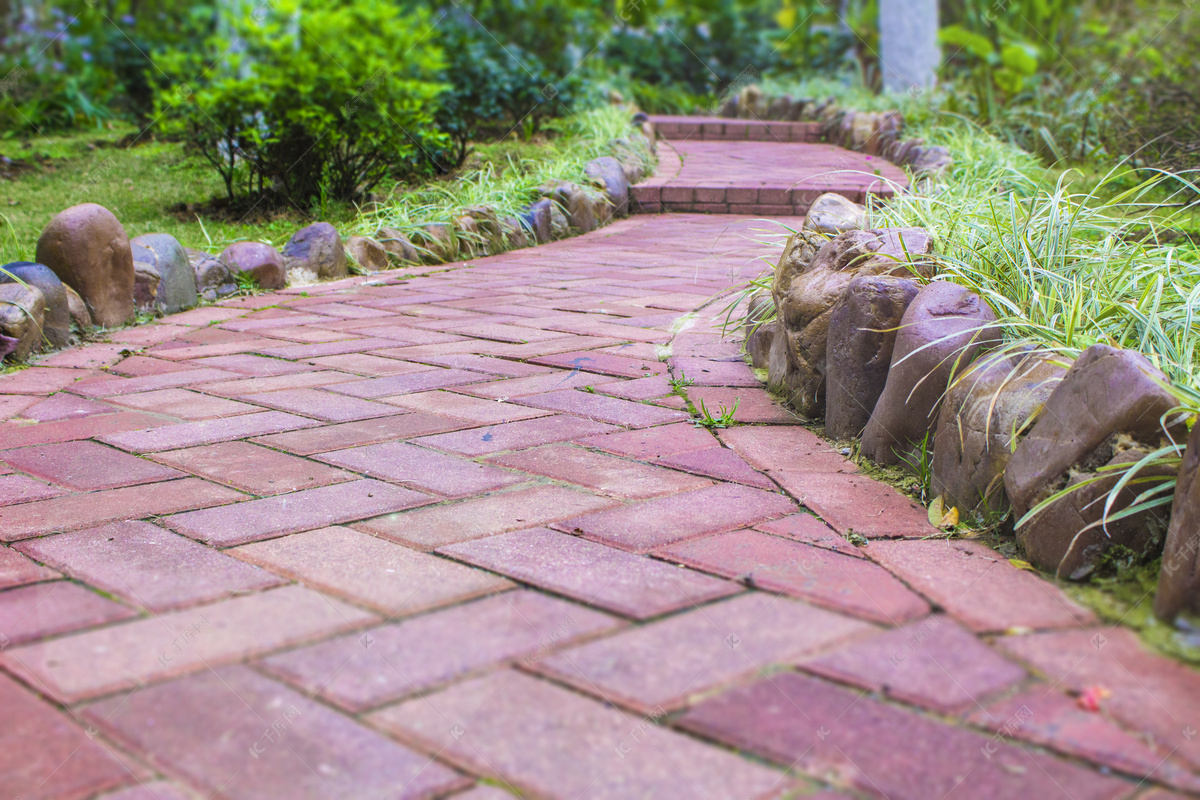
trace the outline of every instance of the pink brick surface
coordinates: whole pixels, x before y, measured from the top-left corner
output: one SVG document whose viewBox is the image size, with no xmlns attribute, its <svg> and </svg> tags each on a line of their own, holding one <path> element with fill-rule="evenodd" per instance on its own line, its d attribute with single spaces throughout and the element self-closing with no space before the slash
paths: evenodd
<svg viewBox="0 0 1200 800">
<path fill-rule="evenodd" d="M 557 486 L 537 486 L 517 489 L 382 517 L 355 524 L 354 528 L 385 537 L 418 549 L 434 549 L 459 542 L 519 529 L 539 526 L 584 512 L 613 506 L 617 501 Z"/>
<path fill-rule="evenodd" d="M 568 415 L 562 414 L 544 418 L 505 423 L 455 432 L 422 437 L 415 440 L 417 444 L 449 452 L 472 457 L 513 450 L 519 450 L 544 444 L 580 438 L 616 430 L 616 426 Z"/>
<path fill-rule="evenodd" d="M 744 580 L 751 585 L 769 591 L 782 593 L 879 623 L 897 625 L 924 616 L 930 609 L 928 604 L 881 568 L 859 559 L 753 531 L 733 531 L 728 533 L 685 542 L 658 550 L 661 557 L 722 576 Z"/>
<path fill-rule="evenodd" d="M 808 671 L 944 714 L 970 709 L 1015 685 L 1026 677 L 1025 671 L 996 653 L 970 633 L 942 617 L 934 615 L 805 662 L 804 667 Z"/>
<path fill-rule="evenodd" d="M 668 497 L 648 500 L 562 521 L 555 526 L 606 544 L 635 552 L 644 552 L 680 540 L 754 524 L 772 518 L 782 516 L 795 510 L 795 503 L 782 495 L 731 484 L 722 484 Z"/>
<path fill-rule="evenodd" d="M 163 515 L 194 508 L 204 508 L 245 499 L 244 494 L 194 478 L 186 478 L 161 483 L 107 490 L 99 492 L 71 495 L 35 502 L 0 508 L 0 541 L 15 541 L 37 535 L 81 529 L 107 522 Z"/>
<path fill-rule="evenodd" d="M 266 659 L 261 664 L 269 672 L 340 707 L 357 712 L 418 693 L 424 693 L 450 681 L 510 661 L 521 660 L 532 664 L 548 651 L 578 639 L 611 630 L 618 623 L 608 616 L 532 592 L 510 592 L 355 634 Z"/>
<path fill-rule="evenodd" d="M 188 539 L 145 522 L 127 521 L 86 530 L 29 540 L 16 544 L 18 550 L 75 578 L 123 600 L 129 604 L 160 612 L 179 607 L 217 600 L 279 584 L 282 580 L 264 571 L 202 546 Z"/>
<path fill-rule="evenodd" d="M 320 591 L 339 596 L 382 613 L 387 618 L 400 617 L 508 588 L 512 585 L 508 580 L 344 527 L 335 526 L 237 547 L 225 553 L 283 576 L 303 582 Z"/>
<path fill-rule="evenodd" d="M 235 545 L 288 533 L 318 528 L 421 505 L 431 501 L 428 495 L 373 480 L 360 480 L 214 508 L 174 515 L 166 518 L 164 524 L 176 531 L 199 541 L 220 546 Z"/>
<path fill-rule="evenodd" d="M 468 785 L 463 777 L 243 666 L 230 666 L 92 704 L 84 711 L 87 720 L 130 748 L 203 790 L 205 796 L 252 797 L 381 797 L 416 800 Z"/>
<path fill-rule="evenodd" d="M 10 648 L 0 654 L 0 665 L 57 701 L 69 703 L 130 688 L 140 684 L 211 667 L 363 625 L 377 619 L 373 615 L 299 586 L 287 586 L 256 594 L 63 637 L 39 643 Z"/>
<path fill-rule="evenodd" d="M 148 453 L 201 445 L 317 426 L 319 421 L 276 411 L 265 411 L 227 419 L 217 419 L 168 425 L 148 430 L 111 434 L 99 437 L 101 441 L 135 453 Z"/>
<path fill-rule="evenodd" d="M 1131 795 L 1134 786 L 1050 756 L 1026 752 L 1004 742 L 991 742 L 989 737 L 943 724 L 818 680 L 794 674 L 782 674 L 710 699 L 685 716 L 682 722 L 686 728 L 811 775 L 832 775 L 837 783 L 853 790 L 900 800 L 926 800 L 930 798 L 1023 797 L 1065 796 L 1086 800 L 1108 800 Z M 989 758 L 984 749 L 995 749 Z"/>
<path fill-rule="evenodd" d="M 5 645 L 18 644 L 72 631 L 130 618 L 135 615 L 134 611 L 69 581 L 52 581 L 11 589 L 0 593 L 0 633 L 4 638 L 0 640 Z"/>
<path fill-rule="evenodd" d="M 184 476 L 181 472 L 90 441 L 78 441 L 0 451 L 0 460 L 14 468 L 72 490 L 90 491 L 162 481 Z"/>
<path fill-rule="evenodd" d="M 417 490 L 448 497 L 459 497 L 479 494 L 526 481 L 529 477 L 521 473 L 502 469 L 406 443 L 385 443 L 320 454 L 318 460 L 352 470 L 369 477 L 391 482 Z"/>
<path fill-rule="evenodd" d="M 242 441 L 231 441 L 205 446 L 157 453 L 150 457 L 154 460 L 220 483 L 257 495 L 273 495 L 353 480 L 358 476 L 353 473 Z"/>
<path fill-rule="evenodd" d="M 6 722 L 0 729 L 0 769 L 6 794 L 25 798 L 87 798 L 94 792 L 116 787 L 132 781 L 134 777 L 118 759 L 100 743 L 87 736 L 83 727 L 68 715 L 33 694 L 8 676 L 0 675 L 0 703 Z"/>
<path fill-rule="evenodd" d="M 739 588 L 734 584 L 544 528 L 533 528 L 443 547 L 439 552 L 460 560 L 573 599 L 588 605 L 637 619 L 644 619 L 687 608 L 738 592 Z"/>
<path fill-rule="evenodd" d="M 553 444 L 494 457 L 492 463 L 582 486 L 598 494 L 627 499 L 649 498 L 702 487 L 710 484 L 708 480 L 605 454 L 566 444 Z"/>
<path fill-rule="evenodd" d="M 51 580 L 61 576 L 57 571 L 36 563 L 10 547 L 0 546 L 0 589 L 5 589 L 41 581 Z"/>
<path fill-rule="evenodd" d="M 599 800 L 682 796 L 759 799 L 779 797 L 791 784 L 780 772 L 681 735 L 650 721 L 626 714 L 540 680 L 517 673 L 501 672 L 381 711 L 371 718 L 372 723 L 395 735 L 472 772 L 507 782 L 522 794 L 539 797 L 587 797 Z"/>
<path fill-rule="evenodd" d="M 1004 557 L 982 544 L 964 541 L 931 540 L 927 541 L 876 541 L 863 550 L 867 555 L 969 628 L 978 632 L 999 632 L 1012 628 L 1075 628 L 1094 623 L 1095 616 L 1074 602 L 1057 586 L 1032 572 L 1015 567 Z"/>
<path fill-rule="evenodd" d="M 576 687 L 581 691 L 647 715 L 657 710 L 674 711 L 688 704 L 690 698 L 711 693 L 714 689 L 772 668 L 791 664 L 810 653 L 837 645 L 844 640 L 869 633 L 872 627 L 862 622 L 798 602 L 757 592 L 711 605 L 548 656 L 538 663 L 537 670 Z"/>
</svg>

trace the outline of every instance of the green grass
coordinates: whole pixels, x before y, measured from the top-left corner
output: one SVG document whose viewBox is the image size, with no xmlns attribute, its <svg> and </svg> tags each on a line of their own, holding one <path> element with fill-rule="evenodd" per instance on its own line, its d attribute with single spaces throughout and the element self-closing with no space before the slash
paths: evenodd
<svg viewBox="0 0 1200 800">
<path fill-rule="evenodd" d="M 131 238 L 142 233 L 163 232 L 172 234 L 186 246 L 217 252 L 229 243 L 240 240 L 261 240 L 278 246 L 307 221 L 298 211 L 247 224 L 223 222 L 166 210 L 180 203 L 200 204 L 225 193 L 217 173 L 186 157 L 178 144 L 154 141 L 128 149 L 114 146 L 133 129 L 119 128 L 38 139 L 25 143 L 10 139 L 0 141 L 0 153 L 36 164 L 33 169 L 19 172 L 15 179 L 0 182 L 0 260 L 33 260 L 37 239 L 50 220 L 63 209 L 79 203 L 94 202 L 111 209 L 122 222 Z M 352 219 L 354 209 L 343 209 L 335 224 Z"/>
</svg>

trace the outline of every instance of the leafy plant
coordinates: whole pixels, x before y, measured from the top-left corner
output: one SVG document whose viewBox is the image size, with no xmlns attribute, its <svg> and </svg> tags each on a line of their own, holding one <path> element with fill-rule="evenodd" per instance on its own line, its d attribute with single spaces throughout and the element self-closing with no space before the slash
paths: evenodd
<svg viewBox="0 0 1200 800">
<path fill-rule="evenodd" d="M 422 148 L 439 136 L 431 127 L 434 103 L 444 87 L 433 81 L 441 64 L 440 52 L 421 35 L 431 24 L 425 12 L 402 13 L 386 0 L 280 0 L 271 4 L 228 12 L 229 33 L 210 36 L 198 52 L 171 52 L 162 57 L 161 69 L 171 77 L 171 85 L 157 91 L 156 106 L 164 132 L 182 139 L 221 174 L 230 201 L 240 196 L 254 203 L 306 205 L 319 194 L 322 179 L 327 180 L 329 198 L 345 201 L 360 197 L 389 175 L 411 174 L 423 160 Z"/>
<path fill-rule="evenodd" d="M 722 402 L 718 407 L 716 414 L 711 413 L 702 399 L 699 404 L 698 417 L 693 424 L 700 427 L 711 429 L 725 428 L 734 423 L 734 418 L 740 404 L 740 399 L 735 399 L 733 406 L 728 409 Z"/>
</svg>

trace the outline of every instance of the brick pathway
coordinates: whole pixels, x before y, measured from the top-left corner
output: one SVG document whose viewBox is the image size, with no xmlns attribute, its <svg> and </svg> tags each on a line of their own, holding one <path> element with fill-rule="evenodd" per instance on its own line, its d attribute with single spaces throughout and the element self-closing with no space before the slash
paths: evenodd
<svg viewBox="0 0 1200 800">
<path fill-rule="evenodd" d="M 888 487 L 868 480 L 772 401 L 716 326 L 721 305 L 705 299 L 758 270 L 764 224 L 714 216 L 639 216 L 582 237 L 413 278 L 360 278 L 210 306 L 127 331 L 0 380 L 0 539 L 0 783 L 5 797 L 38 798 L 504 798 L 759 798 L 788 797 L 1165 799 L 1200 787 L 1200 685 L 1195 672 L 1146 653 L 1126 630 L 1101 625 L 1049 583 L 974 543 L 930 540 L 924 511 Z M 712 408 L 738 400 L 739 425 L 713 433 L 692 425 L 669 380 L 687 377 L 689 397 Z M 1110 691 L 1093 714 L 1076 697 Z M 857 548 L 841 536 L 851 528 L 872 540 Z"/>
</svg>

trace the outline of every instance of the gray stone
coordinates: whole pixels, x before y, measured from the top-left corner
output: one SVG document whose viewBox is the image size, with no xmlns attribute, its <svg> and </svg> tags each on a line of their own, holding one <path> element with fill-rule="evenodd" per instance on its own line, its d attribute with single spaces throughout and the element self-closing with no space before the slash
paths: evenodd
<svg viewBox="0 0 1200 800">
<path fill-rule="evenodd" d="M 398 230 L 388 227 L 382 227 L 376 233 L 375 237 L 383 247 L 390 259 L 398 265 L 411 264 L 419 264 L 421 260 L 420 254 L 408 237 Z"/>
<path fill-rule="evenodd" d="M 1200 616 L 1200 424 L 1194 424 L 1178 474 L 1173 500 L 1170 522 L 1163 554 L 1162 566 L 1154 606 L 1156 615 L 1170 623 L 1182 610 Z"/>
<path fill-rule="evenodd" d="M 189 248 L 184 249 L 195 276 L 198 292 L 211 300 L 217 296 L 221 287 L 232 283 L 229 267 L 217 257 L 206 252 Z"/>
<path fill-rule="evenodd" d="M 629 184 L 621 163 L 613 156 L 605 156 L 591 160 L 585 166 L 585 173 L 599 185 L 603 186 L 610 207 L 605 209 L 603 221 L 611 217 L 626 217 L 629 212 Z"/>
<path fill-rule="evenodd" d="M 380 271 L 388 269 L 389 265 L 388 255 L 382 244 L 368 237 L 358 236 L 353 236 L 346 242 L 346 253 L 356 264 L 370 271 Z"/>
<path fill-rule="evenodd" d="M 830 318 L 826 357 L 826 435 L 833 439 L 848 440 L 861 435 L 885 387 L 895 342 L 903 314 L 919 292 L 919 283 L 909 278 L 884 275 L 864 275 L 853 278 L 841 298 L 834 307 Z"/>
<path fill-rule="evenodd" d="M 746 353 L 750 356 L 752 366 L 757 369 L 764 369 L 768 367 L 770 351 L 776 334 L 779 328 L 778 322 L 774 318 L 774 308 L 770 293 L 761 289 L 749 298 L 744 329 Z"/>
<path fill-rule="evenodd" d="M 912 147 L 908 154 L 908 162 L 914 174 L 919 176 L 938 175 L 948 170 L 954 163 L 953 158 L 947 148 L 941 146 L 921 147 Z"/>
<path fill-rule="evenodd" d="M 931 242 L 928 232 L 918 228 L 849 231 L 829 240 L 819 234 L 802 231 L 790 237 L 775 271 L 772 292 L 788 354 L 786 374 L 771 375 L 770 384 L 789 388 L 789 401 L 800 414 L 814 419 L 824 414 L 828 326 L 834 307 L 856 275 L 911 275 L 913 271 L 928 272 L 930 266 L 920 257 L 930 252 Z"/>
<path fill-rule="evenodd" d="M 863 432 L 861 452 L 879 464 L 896 464 L 911 458 L 911 454 L 936 427 L 941 400 L 952 379 L 963 372 L 975 359 L 982 347 L 999 342 L 1000 333 L 993 310 L 977 295 L 957 284 L 938 280 L 923 287 L 902 316 L 884 389 Z"/>
<path fill-rule="evenodd" d="M 43 321 L 42 337 L 51 348 L 65 347 L 70 343 L 71 329 L 71 318 L 66 287 L 54 272 L 44 265 L 31 262 L 15 262 L 0 267 L 0 284 L 20 281 L 37 288 L 42 294 L 45 306 Z"/>
<path fill-rule="evenodd" d="M 86 203 L 63 210 L 51 221 L 37 242 L 35 260 L 50 268 L 62 282 L 74 288 L 86 303 L 95 324 L 106 327 L 122 326 L 134 317 L 133 285 L 134 281 L 133 259 L 129 241 L 122 225 L 110 211 L 96 204 Z"/>
<path fill-rule="evenodd" d="M 530 205 L 522 215 L 523 220 L 528 228 L 533 232 L 538 244 L 545 244 L 555 239 L 552 229 L 552 214 L 553 202 L 548 199 L 542 199 Z"/>
<path fill-rule="evenodd" d="M 1187 428 L 1169 414 L 1178 401 L 1162 387 L 1167 378 L 1140 353 L 1094 344 L 1082 353 L 1047 400 L 1039 420 L 1013 454 L 1005 471 L 1005 488 L 1017 519 L 1057 492 L 1094 476 L 1104 465 L 1128 463 L 1136 453 L 1150 452 L 1169 442 L 1183 444 Z M 1114 487 L 1116 477 L 1094 483 L 1055 502 L 1016 530 L 1017 540 L 1032 563 L 1063 578 L 1080 579 L 1090 575 L 1100 557 L 1113 545 L 1121 545 L 1139 556 L 1153 549 L 1167 530 L 1165 515 L 1147 512 L 1088 528 L 1104 518 L 1105 502 L 1090 502 Z M 1151 487 L 1144 483 L 1119 497 L 1111 512 L 1127 507 L 1133 496 Z"/>
<path fill-rule="evenodd" d="M 866 208 L 836 193 L 826 193 L 817 198 L 807 212 L 803 226 L 803 230 L 811 230 L 831 236 L 850 230 L 861 229 L 867 227 L 867 215 Z"/>
<path fill-rule="evenodd" d="M 135 298 L 140 310 L 150 310 L 141 304 L 148 300 L 157 310 L 165 314 L 172 314 L 197 305 L 198 301 L 197 275 L 189 262 L 188 254 L 175 238 L 167 234 L 157 233 L 135 237 L 131 242 L 135 266 Z M 151 286 L 150 276 L 158 276 Z M 145 277 L 141 280 L 137 277 L 139 273 Z"/>
<path fill-rule="evenodd" d="M 1038 353 L 994 354 L 983 355 L 949 387 L 941 409 L 933 447 L 931 486 L 933 495 L 942 497 L 946 508 L 957 508 L 962 516 L 976 511 L 986 517 L 1001 514 L 1009 508 L 1003 485 L 1003 474 L 1013 451 L 1037 419 L 1044 405 L 1067 371 L 1070 359 Z"/>
<path fill-rule="evenodd" d="M 597 227 L 596 200 L 582 186 L 566 181 L 551 181 L 538 189 L 545 195 L 550 197 L 561 209 L 568 221 L 571 230 L 580 233 L 590 232 Z"/>
<path fill-rule="evenodd" d="M 274 248 L 259 242 L 238 242 L 227 247 L 220 256 L 221 260 L 229 269 L 232 276 L 242 273 L 251 276 L 261 289 L 270 291 L 284 288 L 287 284 L 287 277 L 282 256 Z"/>
<path fill-rule="evenodd" d="M 41 292 L 36 286 L 13 283 L 0 284 L 0 352 L 13 361 L 24 361 L 41 347 L 45 307 L 45 301 Z"/>
<path fill-rule="evenodd" d="M 281 251 L 288 279 L 297 284 L 310 283 L 317 281 L 345 277 L 348 273 L 343 242 L 336 229 L 330 223 L 320 222 L 305 227 L 295 233 Z"/>
</svg>

